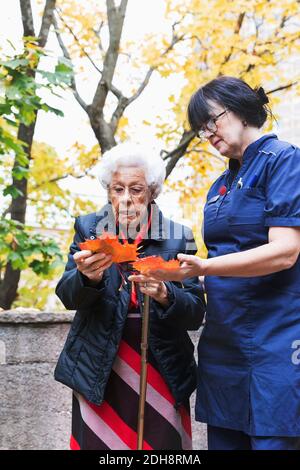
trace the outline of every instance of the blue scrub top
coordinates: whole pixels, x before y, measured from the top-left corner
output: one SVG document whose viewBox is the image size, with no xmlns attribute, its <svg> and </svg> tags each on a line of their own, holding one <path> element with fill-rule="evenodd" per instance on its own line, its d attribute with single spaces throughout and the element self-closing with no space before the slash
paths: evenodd
<svg viewBox="0 0 300 470">
<path fill-rule="evenodd" d="M 300 436 L 300 257 L 292 268 L 268 275 L 253 277 L 232 277 L 206 276 L 205 281 L 208 302 L 205 326 L 199 342 L 198 353 L 199 369 L 196 408 L 196 419 L 216 426 L 239 430 L 254 436 Z M 230 159 L 229 167 L 210 188 L 204 210 L 204 239 L 208 252 L 208 258 L 251 249 L 267 243 L 269 226 L 300 227 L 300 149 L 290 144 L 281 141 L 273 134 L 268 134 L 248 146 L 244 153 L 241 168 L 236 160 Z M 228 192 L 224 195 L 218 194 L 222 186 L 226 186 Z"/>
</svg>

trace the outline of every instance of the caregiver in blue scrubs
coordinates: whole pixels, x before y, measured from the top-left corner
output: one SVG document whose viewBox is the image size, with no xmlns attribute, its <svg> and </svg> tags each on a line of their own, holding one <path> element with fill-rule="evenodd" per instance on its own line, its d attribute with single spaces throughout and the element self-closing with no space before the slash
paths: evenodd
<svg viewBox="0 0 300 470">
<path fill-rule="evenodd" d="M 255 90 L 239 79 L 224 76 L 211 81 L 197 91 L 190 100 L 188 114 L 191 127 L 202 140 L 206 140 L 230 161 L 228 169 L 214 182 L 208 193 L 204 213 L 204 239 L 208 252 L 208 259 L 178 254 L 181 264 L 180 269 L 173 276 L 162 270 L 149 273 L 159 279 L 178 281 L 195 275 L 204 276 L 208 303 L 205 326 L 199 342 L 198 353 L 199 362 L 196 419 L 208 423 L 208 449 L 262 449 L 291 450 L 300 448 L 300 192 L 300 149 L 296 146 L 278 139 L 275 134 L 265 134 L 261 129 L 267 118 L 267 97 L 263 89 Z"/>
</svg>

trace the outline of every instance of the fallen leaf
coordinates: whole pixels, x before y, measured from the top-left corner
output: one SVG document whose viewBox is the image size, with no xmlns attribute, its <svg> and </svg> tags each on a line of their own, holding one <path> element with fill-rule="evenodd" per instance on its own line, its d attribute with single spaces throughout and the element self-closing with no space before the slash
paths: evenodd
<svg viewBox="0 0 300 470">
<path fill-rule="evenodd" d="M 112 261 L 115 263 L 119 263 L 133 261 L 137 259 L 137 244 L 129 244 L 126 240 L 123 245 L 119 240 L 117 236 L 108 232 L 104 232 L 100 237 L 92 240 L 89 239 L 84 242 L 78 244 L 81 250 L 89 250 L 95 253 L 99 252 L 113 256 L 112 257 Z"/>
<path fill-rule="evenodd" d="M 170 272 L 179 270 L 180 265 L 179 261 L 174 259 L 167 261 L 159 256 L 152 256 L 141 258 L 132 263 L 133 268 L 138 271 L 142 274 L 147 274 L 151 270 L 155 270 L 162 269 Z"/>
</svg>

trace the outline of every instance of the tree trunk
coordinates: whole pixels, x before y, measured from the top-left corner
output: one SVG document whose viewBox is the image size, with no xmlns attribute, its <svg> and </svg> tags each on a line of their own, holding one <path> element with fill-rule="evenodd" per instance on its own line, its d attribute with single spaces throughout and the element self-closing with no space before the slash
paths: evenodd
<svg viewBox="0 0 300 470">
<path fill-rule="evenodd" d="M 24 178 L 20 180 L 13 178 L 13 185 L 16 189 L 20 190 L 23 194 L 12 200 L 11 207 L 11 218 L 22 223 L 25 223 L 26 212 L 27 202 L 27 197 L 28 179 Z M 18 138 L 27 144 L 27 145 L 23 147 L 25 153 L 29 160 L 25 168 L 29 168 L 34 131 L 36 123 L 36 116 L 33 123 L 29 126 L 26 126 L 23 124 L 20 125 L 18 132 Z M 14 164 L 14 168 L 18 165 L 18 161 L 15 160 Z"/>
<path fill-rule="evenodd" d="M 10 309 L 13 302 L 17 296 L 17 291 L 21 273 L 20 270 L 13 270 L 10 262 L 8 262 L 5 269 L 5 273 L 3 281 L 1 281 L 0 286 L 0 307 L 5 310 Z"/>
<path fill-rule="evenodd" d="M 99 117 L 99 113 L 90 112 L 88 113 L 89 117 L 90 123 L 95 135 L 101 149 L 102 154 L 116 145 L 115 137 L 114 133 L 111 128 L 111 127 L 103 118 Z"/>
<path fill-rule="evenodd" d="M 21 272 L 13 269 L 9 261 L 5 268 L 5 273 L 3 278 L 0 282 L 0 308 L 9 309 L 16 298 Z M 12 200 L 10 208 L 11 219 L 24 223 L 26 218 L 28 180 L 24 178 L 20 180 L 13 178 L 13 186 L 21 191 L 23 194 Z M 38 38 L 40 46 L 44 47 L 47 41 L 51 24 L 52 24 L 53 11 L 55 7 L 55 0 L 47 0 L 45 5 L 40 32 Z M 31 151 L 33 139 L 37 116 L 37 113 L 33 122 L 28 126 L 21 124 L 18 131 L 18 138 L 25 143 L 24 150 L 29 160 L 27 167 L 28 169 L 31 156 Z M 20 0 L 20 7 L 21 11 L 24 36 L 35 36 L 31 6 L 31 0 Z M 32 70 L 32 75 L 35 76 L 35 70 Z M 15 159 L 14 167 L 18 165 Z"/>
<path fill-rule="evenodd" d="M 20 270 L 14 270 L 9 261 L 6 266 L 4 278 L 0 285 L 1 290 L 0 295 L 0 306 L 5 309 L 9 309 L 14 300 L 16 299 L 18 286 L 20 279 Z M 24 223 L 25 222 L 27 203 L 27 195 L 28 181 L 26 177 L 20 180 L 13 178 L 13 186 L 22 192 L 23 194 L 12 200 L 10 214 L 11 212 L 11 219 Z M 19 125 L 18 138 L 23 141 L 28 145 L 24 149 L 26 154 L 30 161 L 33 138 L 36 121 L 36 117 L 34 121 L 30 126 Z M 18 165 L 18 163 L 15 159 L 14 167 Z M 25 166 L 29 168 L 29 163 Z"/>
</svg>

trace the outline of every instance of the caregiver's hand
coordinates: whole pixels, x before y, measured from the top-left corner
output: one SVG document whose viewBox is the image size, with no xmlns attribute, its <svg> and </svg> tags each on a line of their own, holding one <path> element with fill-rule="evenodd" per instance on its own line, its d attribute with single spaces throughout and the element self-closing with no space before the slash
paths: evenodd
<svg viewBox="0 0 300 470">
<path fill-rule="evenodd" d="M 164 269 L 152 270 L 148 272 L 148 275 L 158 280 L 165 281 L 176 281 L 180 282 L 187 278 L 191 277 L 204 275 L 204 265 L 206 260 L 203 260 L 196 256 L 183 254 L 178 254 L 177 258 L 180 262 L 180 266 L 178 270 L 172 272 Z"/>
<path fill-rule="evenodd" d="M 132 275 L 127 278 L 133 282 L 139 283 L 140 291 L 144 294 L 148 295 L 162 305 L 166 307 L 169 303 L 168 298 L 168 292 L 165 284 L 162 282 L 147 276 L 147 277 L 141 274 L 137 275 Z"/>
<path fill-rule="evenodd" d="M 72 256 L 76 264 L 78 270 L 89 279 L 89 283 L 91 286 L 96 285 L 101 281 L 105 269 L 109 268 L 112 264 L 111 256 L 103 253 L 93 253 L 89 250 L 82 250 L 77 252 Z"/>
</svg>

